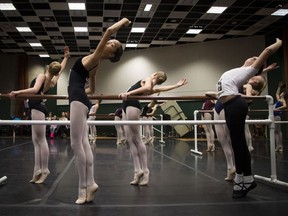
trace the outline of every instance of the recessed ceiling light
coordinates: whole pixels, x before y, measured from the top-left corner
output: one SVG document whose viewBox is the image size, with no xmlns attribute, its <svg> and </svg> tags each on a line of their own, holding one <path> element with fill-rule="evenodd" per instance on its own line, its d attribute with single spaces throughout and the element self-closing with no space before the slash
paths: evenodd
<svg viewBox="0 0 288 216">
<path fill-rule="evenodd" d="M 16 27 L 16 29 L 20 32 L 32 32 L 30 28 L 28 27 Z"/>
<path fill-rule="evenodd" d="M 133 48 L 137 47 L 138 44 L 132 43 L 131 43 L 130 44 L 126 44 L 126 46 L 124 47 Z"/>
<path fill-rule="evenodd" d="M 198 34 L 204 29 L 190 29 L 185 33 L 188 34 Z"/>
<path fill-rule="evenodd" d="M 278 10 L 271 14 L 271 15 L 276 16 L 284 16 L 288 14 L 288 9 L 280 9 Z"/>
<path fill-rule="evenodd" d="M 220 14 L 228 8 L 226 7 L 212 6 L 206 13 Z"/>
<path fill-rule="evenodd" d="M 144 7 L 144 11 L 150 11 L 152 7 L 152 4 L 146 4 L 145 9 Z"/>
<path fill-rule="evenodd" d="M 16 10 L 16 9 L 12 3 L 0 3 L 0 10 Z"/>
<path fill-rule="evenodd" d="M 132 27 L 131 33 L 141 33 L 145 32 L 145 29 L 147 28 L 139 27 L 134 27 L 133 29 Z"/>
<path fill-rule="evenodd" d="M 77 32 L 88 32 L 88 28 L 86 27 L 74 27 L 74 31 Z"/>
<path fill-rule="evenodd" d="M 48 54 L 39 54 L 39 56 L 45 58 L 50 57 Z"/>
<path fill-rule="evenodd" d="M 42 47 L 42 44 L 40 43 L 28 43 L 33 47 Z"/>
<path fill-rule="evenodd" d="M 70 10 L 85 10 L 86 8 L 85 3 L 68 3 L 68 6 Z"/>
</svg>

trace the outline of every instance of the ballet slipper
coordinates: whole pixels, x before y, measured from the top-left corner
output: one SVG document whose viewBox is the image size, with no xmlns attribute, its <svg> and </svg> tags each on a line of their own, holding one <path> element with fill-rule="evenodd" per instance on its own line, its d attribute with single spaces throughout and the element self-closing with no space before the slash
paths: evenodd
<svg viewBox="0 0 288 216">
<path fill-rule="evenodd" d="M 50 173 L 51 172 L 47 169 L 46 171 L 42 172 L 41 176 L 38 181 L 34 182 L 37 184 L 41 184 L 44 183 L 44 182 L 47 178 Z"/>
<path fill-rule="evenodd" d="M 84 204 L 86 201 L 86 189 L 80 189 L 79 191 L 78 198 L 75 203 L 78 204 Z"/>
<path fill-rule="evenodd" d="M 130 185 L 138 185 L 144 173 L 145 172 L 141 171 L 139 172 L 135 172 L 134 175 L 134 180 L 130 182 Z"/>
<path fill-rule="evenodd" d="M 92 202 L 95 196 L 95 194 L 97 191 L 99 187 L 98 186 L 95 182 L 93 185 L 89 186 L 87 186 L 87 195 L 86 202 Z"/>
<path fill-rule="evenodd" d="M 29 181 L 30 183 L 34 183 L 40 179 L 41 175 L 41 169 L 38 170 L 33 173 L 33 176 L 31 180 Z"/>
<path fill-rule="evenodd" d="M 140 182 L 139 185 L 140 186 L 147 186 L 149 182 L 149 171 L 145 171 L 143 175 L 143 177 Z"/>
<path fill-rule="evenodd" d="M 212 151 L 213 153 L 215 150 L 215 145 L 213 144 L 208 144 L 206 152 L 207 151 L 208 152 Z"/>
<path fill-rule="evenodd" d="M 249 145 L 248 148 L 249 152 L 252 152 L 254 150 L 253 146 Z"/>
<path fill-rule="evenodd" d="M 212 144 L 211 151 L 214 152 L 215 150 L 215 144 Z"/>
<path fill-rule="evenodd" d="M 230 181 L 234 180 L 235 176 L 235 172 L 236 172 L 235 168 L 230 168 L 232 169 L 228 169 L 227 172 L 227 177 L 225 179 L 226 181 Z"/>
<path fill-rule="evenodd" d="M 283 152 L 283 146 L 277 146 L 275 150 L 275 152 Z"/>
</svg>

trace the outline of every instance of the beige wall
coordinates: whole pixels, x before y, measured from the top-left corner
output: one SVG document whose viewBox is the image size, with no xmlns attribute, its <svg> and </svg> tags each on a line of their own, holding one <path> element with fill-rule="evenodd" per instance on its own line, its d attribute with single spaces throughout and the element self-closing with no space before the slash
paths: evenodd
<svg viewBox="0 0 288 216">
<path fill-rule="evenodd" d="M 160 95 L 165 96 L 170 96 L 202 95 L 209 90 L 215 90 L 215 85 L 222 73 L 229 69 L 242 65 L 246 58 L 259 54 L 265 46 L 264 36 L 257 36 L 253 37 L 246 37 L 235 39 L 230 39 L 172 46 L 137 50 L 125 50 L 119 63 L 111 63 L 107 61 L 102 62 L 96 77 L 96 94 L 113 95 L 126 91 L 129 87 L 139 80 L 148 76 L 158 70 L 162 70 L 166 72 L 168 76 L 168 80 L 166 81 L 166 85 L 173 84 L 182 78 L 187 78 L 189 82 L 186 86 Z M 8 92 L 13 89 L 17 88 L 17 64 L 12 63 L 17 62 L 17 58 L 12 56 L 3 56 L 0 60 L 1 79 L 0 82 L 0 92 Z M 34 57 L 29 57 L 28 78 L 29 82 L 39 74 L 44 72 L 45 66 L 44 60 Z M 57 90 L 57 94 L 62 95 L 67 95 L 67 87 L 69 71 L 77 58 L 70 58 L 66 68 L 58 81 Z M 56 104 L 61 105 L 69 104 L 67 100 L 59 100 Z M 115 101 L 103 101 L 103 103 L 115 103 Z"/>
</svg>

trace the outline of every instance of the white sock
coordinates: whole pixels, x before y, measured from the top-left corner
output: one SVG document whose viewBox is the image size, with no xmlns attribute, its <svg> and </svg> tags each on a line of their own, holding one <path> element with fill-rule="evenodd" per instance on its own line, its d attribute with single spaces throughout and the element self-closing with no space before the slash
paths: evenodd
<svg viewBox="0 0 288 216">
<path fill-rule="evenodd" d="M 253 176 L 251 175 L 247 176 L 244 176 L 243 179 L 244 183 L 252 183 L 254 180 Z"/>
<path fill-rule="evenodd" d="M 238 174 L 236 173 L 235 177 L 234 182 L 237 183 L 237 184 L 236 183 L 233 187 L 233 190 L 240 190 L 243 188 L 241 186 L 237 185 L 238 183 L 241 183 L 243 182 L 243 174 Z"/>
</svg>

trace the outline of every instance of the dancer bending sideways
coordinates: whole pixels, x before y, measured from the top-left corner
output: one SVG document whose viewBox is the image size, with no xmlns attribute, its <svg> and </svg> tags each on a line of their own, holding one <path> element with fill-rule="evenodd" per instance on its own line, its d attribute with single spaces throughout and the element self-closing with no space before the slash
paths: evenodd
<svg viewBox="0 0 288 216">
<path fill-rule="evenodd" d="M 129 95 L 138 96 L 149 95 L 178 88 L 188 83 L 186 79 L 182 79 L 173 85 L 159 87 L 155 87 L 156 85 L 160 85 L 166 81 L 167 77 L 165 73 L 160 71 L 154 73 L 150 76 L 146 78 L 139 81 L 129 88 L 127 92 L 119 94 L 119 97 L 123 99 L 123 120 L 140 120 L 141 106 L 139 100 L 129 100 Z M 129 144 L 134 164 L 134 179 L 129 183 L 132 185 L 137 185 L 144 186 L 148 185 L 149 181 L 149 170 L 147 164 L 147 151 L 141 137 L 141 129 L 140 125 L 125 125 L 125 132 L 128 144 Z"/>
<path fill-rule="evenodd" d="M 71 144 L 75 157 L 75 161 L 79 176 L 78 195 L 78 199 L 76 200 L 76 204 L 81 204 L 93 201 L 96 190 L 99 188 L 94 179 L 94 162 L 93 155 L 90 144 L 89 145 L 88 134 L 87 115 L 91 107 L 91 104 L 86 94 L 93 94 L 95 89 L 95 80 L 96 74 L 100 61 L 106 59 L 115 62 L 119 61 L 123 51 L 121 43 L 117 40 L 109 40 L 110 37 L 123 26 L 128 26 L 131 22 L 126 18 L 124 18 L 119 21 L 108 28 L 93 53 L 77 60 L 70 71 L 68 89 L 68 93 L 70 108 L 70 132 Z M 89 79 L 89 85 L 85 89 L 86 79 Z"/>
<path fill-rule="evenodd" d="M 225 179 L 226 181 L 230 181 L 234 180 L 235 174 L 235 167 L 234 154 L 232 148 L 230 136 L 229 131 L 226 124 L 215 124 L 215 131 L 217 135 L 217 138 L 223 149 L 224 154 L 227 162 L 227 176 Z M 277 63 L 273 63 L 267 67 L 263 70 L 262 74 L 255 76 L 248 80 L 248 82 L 241 87 L 240 86 L 239 93 L 248 96 L 259 96 L 265 88 L 267 84 L 267 72 L 274 70 L 278 67 Z M 214 120 L 225 120 L 224 106 L 218 99 L 214 109 Z M 249 153 L 253 149 L 250 131 L 247 124 L 245 124 L 245 136 Z M 211 96 L 217 98 L 217 93 L 210 92 L 205 95 Z M 251 100 L 247 101 L 249 107 L 251 105 L 252 101 Z M 258 85 L 252 85 L 256 82 Z M 254 86 L 257 90 L 253 89 Z"/>
<path fill-rule="evenodd" d="M 64 48 L 64 58 L 61 63 L 54 61 L 47 65 L 46 68 L 45 74 L 40 74 L 34 79 L 32 81 L 29 88 L 17 91 L 13 91 L 9 93 L 10 98 L 15 98 L 15 96 L 23 94 L 33 94 L 42 95 L 48 93 L 49 89 L 54 87 L 56 84 L 66 65 L 67 61 L 69 57 L 69 49 L 66 45 Z M 48 168 L 49 154 L 49 149 L 46 137 L 46 125 L 32 125 L 32 137 L 34 148 L 34 166 L 32 179 L 29 182 L 34 183 L 40 184 L 44 182 L 50 173 Z M 31 120 L 44 120 L 48 114 L 44 99 L 29 99 L 28 104 L 31 111 Z"/>
<path fill-rule="evenodd" d="M 251 157 L 246 143 L 245 132 L 245 122 L 248 111 L 248 105 L 245 99 L 240 96 L 239 89 L 242 86 L 252 77 L 261 73 L 264 64 L 268 57 L 277 51 L 282 46 L 282 41 L 276 38 L 276 42 L 263 50 L 259 57 L 254 57 L 247 59 L 242 67 L 232 69 L 224 73 L 220 78 L 217 84 L 217 89 L 219 101 L 223 104 L 225 113 L 225 120 L 228 127 L 235 159 L 236 173 L 234 181 L 232 198 L 243 198 L 250 190 L 255 188 L 257 184 L 254 180 L 251 167 Z M 252 88 L 257 90 L 258 82 L 252 80 L 250 84 Z"/>
</svg>

